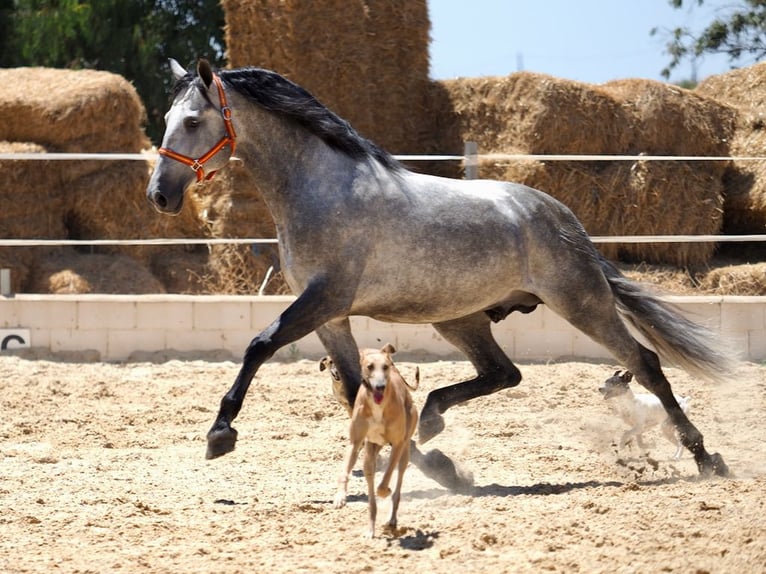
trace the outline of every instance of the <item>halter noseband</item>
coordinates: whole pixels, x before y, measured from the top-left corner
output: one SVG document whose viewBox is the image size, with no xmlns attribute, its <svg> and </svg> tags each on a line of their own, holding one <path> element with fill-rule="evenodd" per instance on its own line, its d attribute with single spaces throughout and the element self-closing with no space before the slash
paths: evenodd
<svg viewBox="0 0 766 574">
<path fill-rule="evenodd" d="M 166 147 L 161 147 L 158 151 L 159 154 L 177 161 L 189 166 L 196 173 L 197 181 L 208 180 L 212 179 L 216 172 L 215 170 L 206 175 L 203 168 L 204 164 L 214 157 L 223 148 L 228 145 L 230 146 L 231 155 L 234 155 L 236 144 L 236 134 L 231 119 L 231 109 L 228 105 L 221 81 L 217 74 L 213 74 L 213 79 L 217 87 L 221 107 L 220 110 L 226 130 L 226 134 L 208 151 L 197 159 L 192 158 L 174 151 Z"/>
</svg>

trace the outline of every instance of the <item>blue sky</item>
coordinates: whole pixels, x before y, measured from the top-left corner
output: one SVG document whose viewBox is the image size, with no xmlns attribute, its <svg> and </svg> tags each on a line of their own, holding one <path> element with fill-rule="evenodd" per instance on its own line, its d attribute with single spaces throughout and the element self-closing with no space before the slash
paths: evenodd
<svg viewBox="0 0 766 574">
<path fill-rule="evenodd" d="M 597 83 L 626 78 L 644 78 L 663 80 L 660 73 L 670 60 L 664 51 L 667 39 L 663 35 L 650 36 L 653 27 L 672 29 L 681 25 L 699 31 L 727 6 L 738 3 L 731 0 L 706 0 L 701 8 L 689 0 L 690 8 L 673 9 L 667 0 L 428 0 L 431 23 L 431 77 L 435 79 L 503 75 L 522 69 L 585 82 Z M 697 80 L 727 71 L 731 67 L 725 57 L 707 57 L 697 64 Z M 690 79 L 693 75 L 692 64 L 685 62 L 673 72 L 670 81 Z"/>
</svg>

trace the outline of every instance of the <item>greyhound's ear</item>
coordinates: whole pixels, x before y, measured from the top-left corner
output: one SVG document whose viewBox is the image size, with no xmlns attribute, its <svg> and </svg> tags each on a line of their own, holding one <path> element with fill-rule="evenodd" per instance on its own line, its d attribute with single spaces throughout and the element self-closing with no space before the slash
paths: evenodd
<svg viewBox="0 0 766 574">
<path fill-rule="evenodd" d="M 213 73 L 210 65 L 208 61 L 203 58 L 199 58 L 197 65 L 197 72 L 199 76 L 202 80 L 207 88 L 209 88 L 213 81 Z"/>
<path fill-rule="evenodd" d="M 173 75 L 175 80 L 179 80 L 187 74 L 187 72 L 174 58 L 169 58 L 169 64 Z"/>
<path fill-rule="evenodd" d="M 622 378 L 626 383 L 628 383 L 633 379 L 633 375 L 632 372 L 628 371 L 626 371 Z"/>
<path fill-rule="evenodd" d="M 393 354 L 397 351 L 396 350 L 392 344 L 388 343 L 382 348 L 382 352 L 389 354 L 389 355 Z"/>
</svg>

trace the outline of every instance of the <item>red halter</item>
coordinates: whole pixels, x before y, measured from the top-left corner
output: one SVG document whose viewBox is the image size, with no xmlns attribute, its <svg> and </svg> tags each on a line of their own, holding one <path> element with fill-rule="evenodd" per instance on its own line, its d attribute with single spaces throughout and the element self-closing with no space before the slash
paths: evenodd
<svg viewBox="0 0 766 574">
<path fill-rule="evenodd" d="M 208 180 L 212 179 L 216 172 L 215 170 L 206 175 L 202 166 L 211 159 L 223 148 L 228 145 L 230 146 L 231 155 L 234 155 L 236 143 L 236 134 L 231 119 L 231 109 L 228 105 L 221 81 L 218 75 L 214 74 L 213 79 L 217 87 L 221 106 L 220 110 L 226 130 L 226 134 L 208 151 L 197 159 L 192 158 L 176 152 L 167 147 L 162 147 L 157 151 L 161 155 L 173 159 L 189 166 L 196 173 L 197 181 Z"/>
</svg>

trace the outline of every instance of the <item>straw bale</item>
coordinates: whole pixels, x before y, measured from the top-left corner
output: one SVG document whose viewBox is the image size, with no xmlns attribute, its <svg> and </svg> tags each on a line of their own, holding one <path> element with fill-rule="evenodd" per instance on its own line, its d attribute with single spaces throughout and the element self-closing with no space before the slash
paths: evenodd
<svg viewBox="0 0 766 574">
<path fill-rule="evenodd" d="M 162 283 L 167 293 L 188 294 L 215 294 L 219 292 L 209 289 L 207 279 L 210 275 L 208 251 L 192 250 L 168 252 L 153 258 L 150 268 L 151 273 Z"/>
<path fill-rule="evenodd" d="M 615 80 L 601 85 L 601 89 L 616 99 L 629 114 L 629 131 L 631 138 L 628 147 L 630 153 L 647 153 L 655 155 L 727 156 L 735 125 L 736 110 L 713 99 L 683 88 L 651 80 L 639 79 Z M 724 162 L 709 162 L 701 165 L 706 169 L 713 169 L 721 175 L 725 167 Z"/>
<path fill-rule="evenodd" d="M 453 110 L 457 114 L 463 141 L 476 141 L 481 152 L 501 152 L 539 154 L 587 154 L 622 153 L 628 149 L 629 135 L 625 129 L 628 120 L 625 110 L 612 97 L 595 86 L 531 72 L 518 72 L 505 77 L 462 78 L 441 82 L 449 94 Z"/>
<path fill-rule="evenodd" d="M 752 66 L 709 77 L 698 85 L 695 91 L 738 109 L 738 119 L 730 150 L 731 155 L 742 157 L 766 157 L 766 63 L 759 63 Z M 766 161 L 737 160 L 731 163 L 724 176 L 725 192 L 724 223 L 723 229 L 726 234 L 766 233 Z"/>
<path fill-rule="evenodd" d="M 420 118 L 428 113 L 422 98 L 429 85 L 429 55 L 430 25 L 427 2 L 423 0 L 376 0 L 367 2 L 367 40 L 370 57 L 370 72 L 372 76 L 367 84 L 358 86 L 369 94 L 373 125 L 368 134 L 380 145 L 396 154 L 423 153 L 423 145 L 426 135 L 421 128 Z"/>
<path fill-rule="evenodd" d="M 42 259 L 35 265 L 25 291 L 33 293 L 69 294 L 76 293 L 135 294 L 148 293 L 165 293 L 164 287 L 145 267 L 130 257 L 120 255 L 82 254 L 69 250 Z"/>
<path fill-rule="evenodd" d="M 52 151 L 67 152 L 137 152 L 149 146 L 142 128 L 145 120 L 145 110 L 133 86 L 126 79 L 112 73 L 90 70 L 71 70 L 40 68 L 0 69 L 0 116 L 4 119 L 0 126 L 0 140 L 37 142 Z"/>
<path fill-rule="evenodd" d="M 226 17 L 226 35 L 229 63 L 234 67 L 253 65 L 273 69 L 302 85 L 336 113 L 351 123 L 358 132 L 396 153 L 421 152 L 418 139 L 424 136 L 418 124 L 424 92 L 428 88 L 430 24 L 426 0 L 321 0 L 309 3 L 301 0 L 266 0 L 257 4 L 235 0 L 223 0 Z"/>
<path fill-rule="evenodd" d="M 0 236 L 6 238 L 62 238 L 67 236 L 62 213 L 62 174 L 55 162 L 46 161 L 0 160 L 0 167 L 4 181 L 0 189 Z M 46 151 L 42 146 L 31 143 L 20 143 L 0 142 L 0 153 L 42 153 Z"/>
<path fill-rule="evenodd" d="M 766 262 L 741 264 L 723 266 L 710 270 L 699 284 L 699 290 L 713 294 L 727 295 L 729 294 L 759 296 L 766 296 Z"/>
<path fill-rule="evenodd" d="M 621 154 L 726 155 L 736 112 L 716 101 L 654 82 L 631 79 L 599 87 L 526 72 L 499 78 L 460 79 L 442 82 L 457 117 L 458 138 L 454 134 L 455 128 L 444 127 L 451 141 L 477 141 L 481 153 L 503 152 L 535 154 Z M 714 161 L 687 165 L 651 162 L 537 162 L 527 160 L 480 166 L 480 177 L 516 181 L 546 191 L 570 207 L 591 235 L 714 234 L 720 231 L 722 219 L 722 181 L 725 165 Z M 707 262 L 713 254 L 713 245 L 698 244 L 602 244 L 598 246 L 607 257 L 688 265 Z"/>
<path fill-rule="evenodd" d="M 7 239 L 66 238 L 67 234 L 62 207 L 62 171 L 57 164 L 63 162 L 41 161 L 0 160 L 0 170 L 3 174 L 4 183 L 0 187 L 0 237 Z M 0 247 L 0 266 L 10 268 L 14 290 L 19 291 L 29 275 L 29 271 L 35 260 L 43 252 L 41 247 Z M 33 143 L 7 142 L 0 142 L 0 153 L 43 153 L 47 151 L 41 146 Z"/>
<path fill-rule="evenodd" d="M 298 0 L 268 0 L 257 3 L 223 0 L 226 17 L 226 36 L 229 64 L 235 67 L 251 65 L 272 69 L 300 84 L 334 111 L 352 123 L 358 131 L 369 135 L 373 125 L 369 94 L 372 90 L 365 22 L 366 16 L 365 3 L 361 0 L 324 0 L 309 2 Z"/>
<path fill-rule="evenodd" d="M 145 191 L 149 176 L 146 163 L 135 161 L 102 162 L 104 169 L 79 178 L 67 188 L 65 208 L 68 237 L 76 239 L 141 239 L 164 238 L 189 238 L 202 237 L 202 227 L 192 205 L 186 205 L 178 217 L 171 218 L 158 214 L 145 199 Z M 129 255 L 147 264 L 170 253 L 186 251 L 193 248 L 182 246 L 100 246 L 92 250 L 102 253 L 120 253 Z"/>
</svg>

